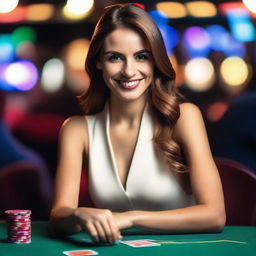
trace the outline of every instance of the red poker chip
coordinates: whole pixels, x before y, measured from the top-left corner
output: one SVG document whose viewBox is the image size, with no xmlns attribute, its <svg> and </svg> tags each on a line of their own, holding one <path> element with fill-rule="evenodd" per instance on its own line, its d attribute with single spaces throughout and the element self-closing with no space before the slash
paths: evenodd
<svg viewBox="0 0 256 256">
<path fill-rule="evenodd" d="M 9 215 L 22 215 L 31 214 L 31 210 L 6 210 L 5 213 Z"/>
<path fill-rule="evenodd" d="M 29 226 L 9 226 L 8 229 L 10 231 L 31 231 L 31 227 Z"/>
<path fill-rule="evenodd" d="M 31 220 L 23 219 L 25 220 L 13 220 L 10 222 L 15 224 L 16 223 L 23 223 L 21 224 L 26 223 L 31 223 Z"/>
<path fill-rule="evenodd" d="M 9 241 L 10 243 L 21 244 L 27 244 L 31 243 L 31 240 L 27 240 L 29 241 Z"/>
<path fill-rule="evenodd" d="M 20 244 L 25 243 L 31 243 L 31 238 L 26 238 L 28 239 L 8 239 L 8 242 L 15 243 L 22 243 Z"/>
<path fill-rule="evenodd" d="M 29 235 L 25 235 L 21 236 L 9 236 L 8 239 L 13 240 L 24 240 L 31 239 L 31 236 Z"/>
<path fill-rule="evenodd" d="M 31 231 L 9 231 L 8 234 L 10 236 L 20 236 L 27 235 L 31 235 Z"/>
<path fill-rule="evenodd" d="M 26 219 L 30 220 L 31 219 L 30 216 L 7 216 L 7 219 L 12 220 L 19 220 Z"/>
</svg>

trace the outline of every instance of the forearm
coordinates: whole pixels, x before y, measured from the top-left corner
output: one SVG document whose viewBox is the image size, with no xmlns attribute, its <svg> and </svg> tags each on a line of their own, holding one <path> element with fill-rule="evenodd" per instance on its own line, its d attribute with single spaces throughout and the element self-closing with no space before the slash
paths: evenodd
<svg viewBox="0 0 256 256">
<path fill-rule="evenodd" d="M 51 231 L 56 235 L 60 235 L 62 236 L 69 235 L 80 232 L 81 228 L 78 221 L 75 213 L 76 209 L 71 208 L 67 207 L 63 207 L 61 208 L 53 209 L 51 212 L 50 221 Z"/>
<path fill-rule="evenodd" d="M 129 213 L 132 219 L 133 226 L 148 229 L 174 233 L 195 232 L 217 232 L 221 231 L 224 226 L 225 222 L 225 212 L 220 210 L 221 211 L 212 210 L 208 208 L 204 205 L 197 205 L 193 206 L 179 209 L 164 211 L 157 211 L 152 212 L 148 211 L 133 211 Z"/>
</svg>

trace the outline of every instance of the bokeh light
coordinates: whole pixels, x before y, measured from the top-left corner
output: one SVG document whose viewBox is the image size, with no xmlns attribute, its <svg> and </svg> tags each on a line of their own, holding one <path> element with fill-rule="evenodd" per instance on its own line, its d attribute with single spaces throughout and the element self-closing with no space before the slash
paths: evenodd
<svg viewBox="0 0 256 256">
<path fill-rule="evenodd" d="M 198 26 L 194 26 L 186 29 L 184 33 L 184 42 L 190 56 L 191 57 L 206 57 L 208 54 L 210 50 L 210 37 L 208 33 L 204 28 Z"/>
<path fill-rule="evenodd" d="M 163 24 L 167 25 L 168 23 L 168 18 L 164 13 L 157 10 L 152 10 L 154 11 L 150 11 L 149 14 L 156 23 L 158 25 Z"/>
<path fill-rule="evenodd" d="M 42 71 L 41 81 L 42 87 L 46 92 L 50 92 L 50 93 L 58 91 L 63 85 L 65 76 L 65 68 L 63 63 L 60 59 L 55 58 L 48 60 L 44 65 Z"/>
<path fill-rule="evenodd" d="M 0 64 L 3 63 L 8 63 L 12 61 L 14 57 L 15 51 L 11 40 L 11 36 L 8 34 L 0 34 Z"/>
<path fill-rule="evenodd" d="M 217 10 L 214 4 L 208 1 L 190 1 L 192 2 L 188 2 L 185 4 L 187 8 L 189 15 L 196 17 L 211 17 L 216 16 L 217 12 Z"/>
<path fill-rule="evenodd" d="M 210 37 L 210 44 L 212 49 L 216 51 L 222 51 L 223 49 L 223 38 L 226 38 L 227 34 L 228 36 L 228 32 L 223 26 L 216 24 L 212 25 L 209 25 L 206 29 Z"/>
<path fill-rule="evenodd" d="M 224 60 L 221 64 L 220 68 L 220 72 L 224 82 L 228 85 L 231 86 L 240 86 L 244 84 L 247 80 L 249 76 L 249 69 L 247 64 L 242 58 L 236 57 L 229 57 Z"/>
<path fill-rule="evenodd" d="M 224 114 L 228 108 L 228 104 L 223 102 L 214 102 L 209 105 L 206 111 L 207 119 L 212 122 L 215 122 L 219 121 Z"/>
<path fill-rule="evenodd" d="M 200 92 L 209 90 L 213 85 L 215 81 L 215 75 L 214 68 L 210 60 L 209 60 L 205 58 L 195 58 L 187 62 L 185 69 L 185 78 L 186 86 L 195 91 L 196 91 Z"/>
<path fill-rule="evenodd" d="M 179 35 L 178 31 L 174 28 L 170 26 L 163 24 L 159 24 L 158 26 L 162 35 L 162 36 L 164 40 L 165 45 L 168 56 L 170 56 L 172 52 L 172 49 L 178 44 L 179 40 Z"/>
<path fill-rule="evenodd" d="M 0 13 L 6 13 L 10 12 L 16 8 L 18 4 L 19 0 L 0 0 Z"/>
<path fill-rule="evenodd" d="M 24 42 L 19 43 L 17 47 L 16 48 L 16 57 L 20 59 L 23 59 L 32 60 L 36 59 L 36 47 L 34 43 L 28 41 L 24 41 Z"/>
<path fill-rule="evenodd" d="M 220 42 L 222 45 L 222 50 L 224 53 L 226 57 L 236 56 L 239 57 L 244 57 L 246 53 L 246 48 L 244 43 L 236 40 L 228 33 L 220 38 Z"/>
<path fill-rule="evenodd" d="M 170 18 L 181 18 L 186 16 L 187 15 L 187 11 L 184 5 L 184 4 L 177 2 L 172 1 L 169 1 L 165 2 L 160 2 L 156 4 L 156 6 L 157 10 L 161 12 L 165 15 Z"/>
<path fill-rule="evenodd" d="M 86 58 L 89 46 L 89 40 L 85 39 L 78 39 L 71 41 L 65 48 L 65 60 L 68 66 L 76 70 L 84 70 L 85 58 Z"/>
<path fill-rule="evenodd" d="M 256 14 L 256 1 L 254 0 L 243 0 L 243 2 L 246 7 L 247 8 L 252 12 Z"/>
<path fill-rule="evenodd" d="M 66 5 L 65 5 L 63 9 L 63 13 L 67 18 L 72 19 L 79 19 L 83 18 L 88 15 L 93 8 L 92 8 L 94 4 L 94 0 L 68 0 Z"/>
<path fill-rule="evenodd" d="M 38 80 L 38 72 L 36 66 L 32 63 L 28 61 L 24 60 L 22 60 L 13 63 L 9 65 L 8 66 L 5 71 L 5 79 L 7 83 L 15 88 L 15 89 L 23 91 L 27 91 L 33 88 L 36 84 Z"/>
<path fill-rule="evenodd" d="M 34 28 L 26 26 L 22 26 L 15 29 L 12 34 L 12 41 L 15 46 L 16 46 L 21 43 L 26 41 L 34 43 L 36 40 L 36 33 Z"/>
<path fill-rule="evenodd" d="M 26 19 L 26 20 L 31 21 L 45 21 L 51 19 L 54 14 L 54 6 L 51 4 L 31 4 L 27 6 Z"/>
<path fill-rule="evenodd" d="M 24 20 L 26 15 L 26 7 L 22 6 L 18 6 L 12 11 L 8 13 L 0 13 L 0 22 L 3 23 L 12 23 L 19 22 Z M 7 0 L 2 0 L 5 1 Z"/>
</svg>

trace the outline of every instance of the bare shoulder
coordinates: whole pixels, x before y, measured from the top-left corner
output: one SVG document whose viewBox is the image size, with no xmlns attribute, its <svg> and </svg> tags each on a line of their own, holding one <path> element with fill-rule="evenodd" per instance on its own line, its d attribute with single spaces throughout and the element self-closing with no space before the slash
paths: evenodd
<svg viewBox="0 0 256 256">
<path fill-rule="evenodd" d="M 197 116 L 201 116 L 201 112 L 199 108 L 194 104 L 186 102 L 187 103 L 184 103 L 180 104 L 180 118 L 181 120 L 185 119 L 189 117 L 193 117 L 192 118 Z M 178 121 L 180 121 L 179 119 Z"/>
<path fill-rule="evenodd" d="M 87 139 L 87 126 L 86 117 L 84 116 L 74 116 L 67 118 L 63 123 L 60 132 L 60 140 L 63 141 L 63 140 L 68 142 L 69 143 L 73 144 L 74 142 L 78 142 L 84 144 L 85 146 Z"/>
<path fill-rule="evenodd" d="M 66 130 L 77 131 L 86 129 L 87 125 L 86 124 L 86 117 L 84 116 L 74 116 L 67 118 L 63 123 L 61 129 L 62 130 Z"/>
<path fill-rule="evenodd" d="M 184 103 L 180 104 L 180 116 L 174 128 L 174 136 L 178 141 L 182 137 L 187 134 L 198 134 L 198 131 L 204 129 L 204 123 L 202 115 L 200 110 L 195 104 L 189 103 Z"/>
</svg>

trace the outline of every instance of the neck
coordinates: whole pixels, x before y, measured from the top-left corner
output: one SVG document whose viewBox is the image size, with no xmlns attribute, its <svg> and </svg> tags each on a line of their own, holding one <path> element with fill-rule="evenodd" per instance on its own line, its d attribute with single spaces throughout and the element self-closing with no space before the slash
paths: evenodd
<svg viewBox="0 0 256 256">
<path fill-rule="evenodd" d="M 135 125 L 139 123 L 140 123 L 146 102 L 146 100 L 133 101 L 127 102 L 116 102 L 115 99 L 110 99 L 110 123 L 114 124 L 118 123 L 122 123 L 124 122 L 128 124 L 129 125 Z"/>
</svg>

